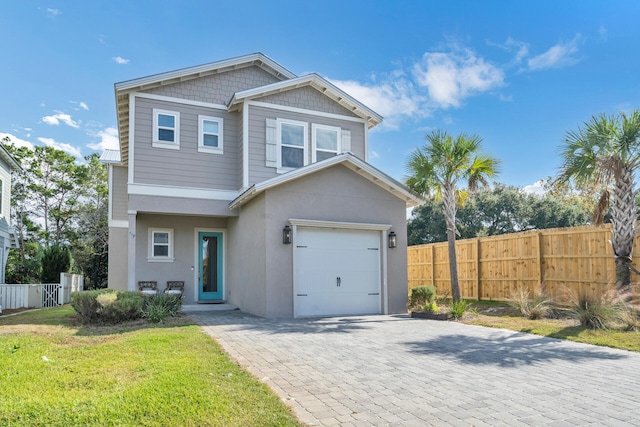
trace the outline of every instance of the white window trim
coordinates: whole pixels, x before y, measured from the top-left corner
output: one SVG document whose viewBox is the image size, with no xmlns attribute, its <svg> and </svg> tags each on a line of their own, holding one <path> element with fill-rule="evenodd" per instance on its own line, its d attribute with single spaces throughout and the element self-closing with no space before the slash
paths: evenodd
<svg viewBox="0 0 640 427">
<path fill-rule="evenodd" d="M 173 235 L 174 231 L 173 229 L 159 228 L 149 228 L 148 233 L 148 256 L 147 258 L 148 262 L 174 262 L 174 242 Z M 168 256 L 153 256 L 154 238 L 154 233 L 168 233 Z"/>
<path fill-rule="evenodd" d="M 198 152 L 216 154 L 223 154 L 223 135 L 224 131 L 223 126 L 223 119 L 221 118 L 201 115 L 198 115 Z M 218 147 L 212 147 L 204 145 L 204 121 L 210 121 L 218 123 Z"/>
<path fill-rule="evenodd" d="M 304 122 L 286 119 L 281 119 L 277 118 L 277 172 L 282 173 L 297 169 L 299 168 L 283 167 L 282 164 L 282 134 L 281 132 L 282 124 L 287 124 L 291 125 L 300 126 L 304 129 L 303 133 L 304 137 L 302 149 L 303 149 L 303 166 L 307 166 L 308 162 L 308 123 Z"/>
<path fill-rule="evenodd" d="M 341 146 L 341 128 L 333 126 L 312 123 L 312 161 L 314 164 L 317 160 L 317 151 L 325 152 L 329 152 L 334 153 L 334 150 L 318 149 L 317 144 L 316 131 L 320 129 L 332 131 L 336 133 L 336 149 L 335 154 L 338 155 L 342 153 Z"/>
<path fill-rule="evenodd" d="M 178 112 L 159 109 L 154 108 L 153 111 L 152 146 L 156 148 L 162 148 L 178 150 L 180 149 L 180 113 Z M 175 127 L 173 128 L 174 134 L 174 142 L 162 141 L 158 139 L 158 135 L 159 125 L 158 117 L 160 114 L 165 115 L 174 116 Z"/>
</svg>

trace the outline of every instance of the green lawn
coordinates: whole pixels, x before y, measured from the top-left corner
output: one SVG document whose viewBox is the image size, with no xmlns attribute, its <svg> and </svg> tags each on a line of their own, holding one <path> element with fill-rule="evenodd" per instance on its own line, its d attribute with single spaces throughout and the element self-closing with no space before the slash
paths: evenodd
<svg viewBox="0 0 640 427">
<path fill-rule="evenodd" d="M 290 426 L 299 426 L 298 421 L 271 390 L 229 359 L 217 344 L 186 317 L 174 319 L 163 325 L 152 325 L 142 322 L 120 327 L 80 327 L 74 321 L 72 308 L 65 306 L 60 308 L 26 312 L 13 316 L 0 318 L 0 426 Z"/>
<path fill-rule="evenodd" d="M 508 329 L 516 331 L 525 332 L 554 338 L 565 339 L 585 343 L 604 346 L 640 352 L 640 332 L 611 329 L 607 330 L 594 330 L 580 326 L 576 320 L 566 318 L 556 319 L 547 319 L 531 320 L 514 314 L 515 310 L 509 309 L 507 304 L 487 301 L 470 301 L 471 307 L 470 313 L 465 314 L 461 322 L 469 324 Z"/>
</svg>

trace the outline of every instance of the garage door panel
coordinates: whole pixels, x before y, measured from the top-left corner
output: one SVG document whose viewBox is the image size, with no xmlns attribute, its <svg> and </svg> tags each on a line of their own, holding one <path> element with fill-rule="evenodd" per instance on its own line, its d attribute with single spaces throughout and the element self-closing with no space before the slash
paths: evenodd
<svg viewBox="0 0 640 427">
<path fill-rule="evenodd" d="M 296 315 L 333 315 L 356 314 L 381 314 L 380 269 L 380 233 L 375 231 L 343 230 L 299 227 L 296 237 L 296 265 L 294 266 L 296 278 Z"/>
</svg>

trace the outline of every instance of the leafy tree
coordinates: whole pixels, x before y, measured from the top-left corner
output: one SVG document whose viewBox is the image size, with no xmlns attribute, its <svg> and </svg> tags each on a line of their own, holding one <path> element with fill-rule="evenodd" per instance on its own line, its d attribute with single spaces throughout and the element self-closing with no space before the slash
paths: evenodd
<svg viewBox="0 0 640 427">
<path fill-rule="evenodd" d="M 596 209 L 594 216 L 600 224 L 610 204 L 610 185 L 613 189 L 613 203 L 611 212 L 612 228 L 612 247 L 616 263 L 616 283 L 618 291 L 622 294 L 629 294 L 631 277 L 630 270 L 633 241 L 636 234 L 635 223 L 638 213 L 635 202 L 638 191 L 636 187 L 634 175 L 640 165 L 640 111 L 637 110 L 628 115 L 623 113 L 617 116 L 608 116 L 604 114 L 594 116 L 579 129 L 566 134 L 563 146 L 560 182 L 572 180 L 579 185 L 590 183 L 605 186 Z"/>
<path fill-rule="evenodd" d="M 487 179 L 498 173 L 499 161 L 492 157 L 480 154 L 480 147 L 482 140 L 478 135 L 461 134 L 454 138 L 446 132 L 436 130 L 426 135 L 427 144 L 421 149 L 414 150 L 410 155 L 408 161 L 408 168 L 409 176 L 406 181 L 407 185 L 414 191 L 425 196 L 433 196 L 443 201 L 443 209 L 447 235 L 452 293 L 453 300 L 457 302 L 461 300 L 458 278 L 456 256 L 455 237 L 458 231 L 456 225 L 456 209 L 458 204 L 463 205 L 468 195 L 467 191 L 456 188 L 459 182 L 466 181 L 469 189 L 474 190 L 481 186 L 487 184 Z"/>
<path fill-rule="evenodd" d="M 590 214 L 583 205 L 564 200 L 554 195 L 548 194 L 541 195 L 527 194 L 515 187 L 498 184 L 491 188 L 487 188 L 470 193 L 464 205 L 457 210 L 457 226 L 460 238 L 470 238 L 503 234 L 527 230 L 587 225 Z M 446 241 L 446 228 L 442 214 L 441 202 L 429 200 L 425 204 L 415 209 L 408 223 L 409 244 L 419 244 Z"/>
<path fill-rule="evenodd" d="M 69 251 L 65 248 L 57 245 L 54 245 L 44 250 L 42 258 L 42 270 L 41 279 L 43 283 L 59 283 L 60 277 L 60 273 L 68 273 L 71 262 Z"/>
</svg>

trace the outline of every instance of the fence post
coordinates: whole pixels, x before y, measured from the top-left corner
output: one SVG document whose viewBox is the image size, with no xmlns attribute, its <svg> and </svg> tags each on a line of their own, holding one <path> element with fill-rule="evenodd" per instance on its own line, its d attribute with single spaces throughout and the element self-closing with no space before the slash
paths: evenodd
<svg viewBox="0 0 640 427">
<path fill-rule="evenodd" d="M 476 272 L 476 290 L 477 300 L 480 301 L 481 299 L 481 293 L 480 270 L 480 263 L 479 259 L 480 253 L 480 239 L 476 237 L 476 250 L 475 254 Z"/>
<path fill-rule="evenodd" d="M 542 232 L 538 232 L 537 235 L 537 239 L 538 249 L 537 253 L 538 267 L 538 285 L 541 287 L 544 279 L 543 268 L 543 245 L 542 243 L 543 239 Z"/>
<path fill-rule="evenodd" d="M 436 286 L 435 279 L 435 245 L 431 243 L 430 247 L 431 253 L 431 284 L 432 286 Z"/>
</svg>

